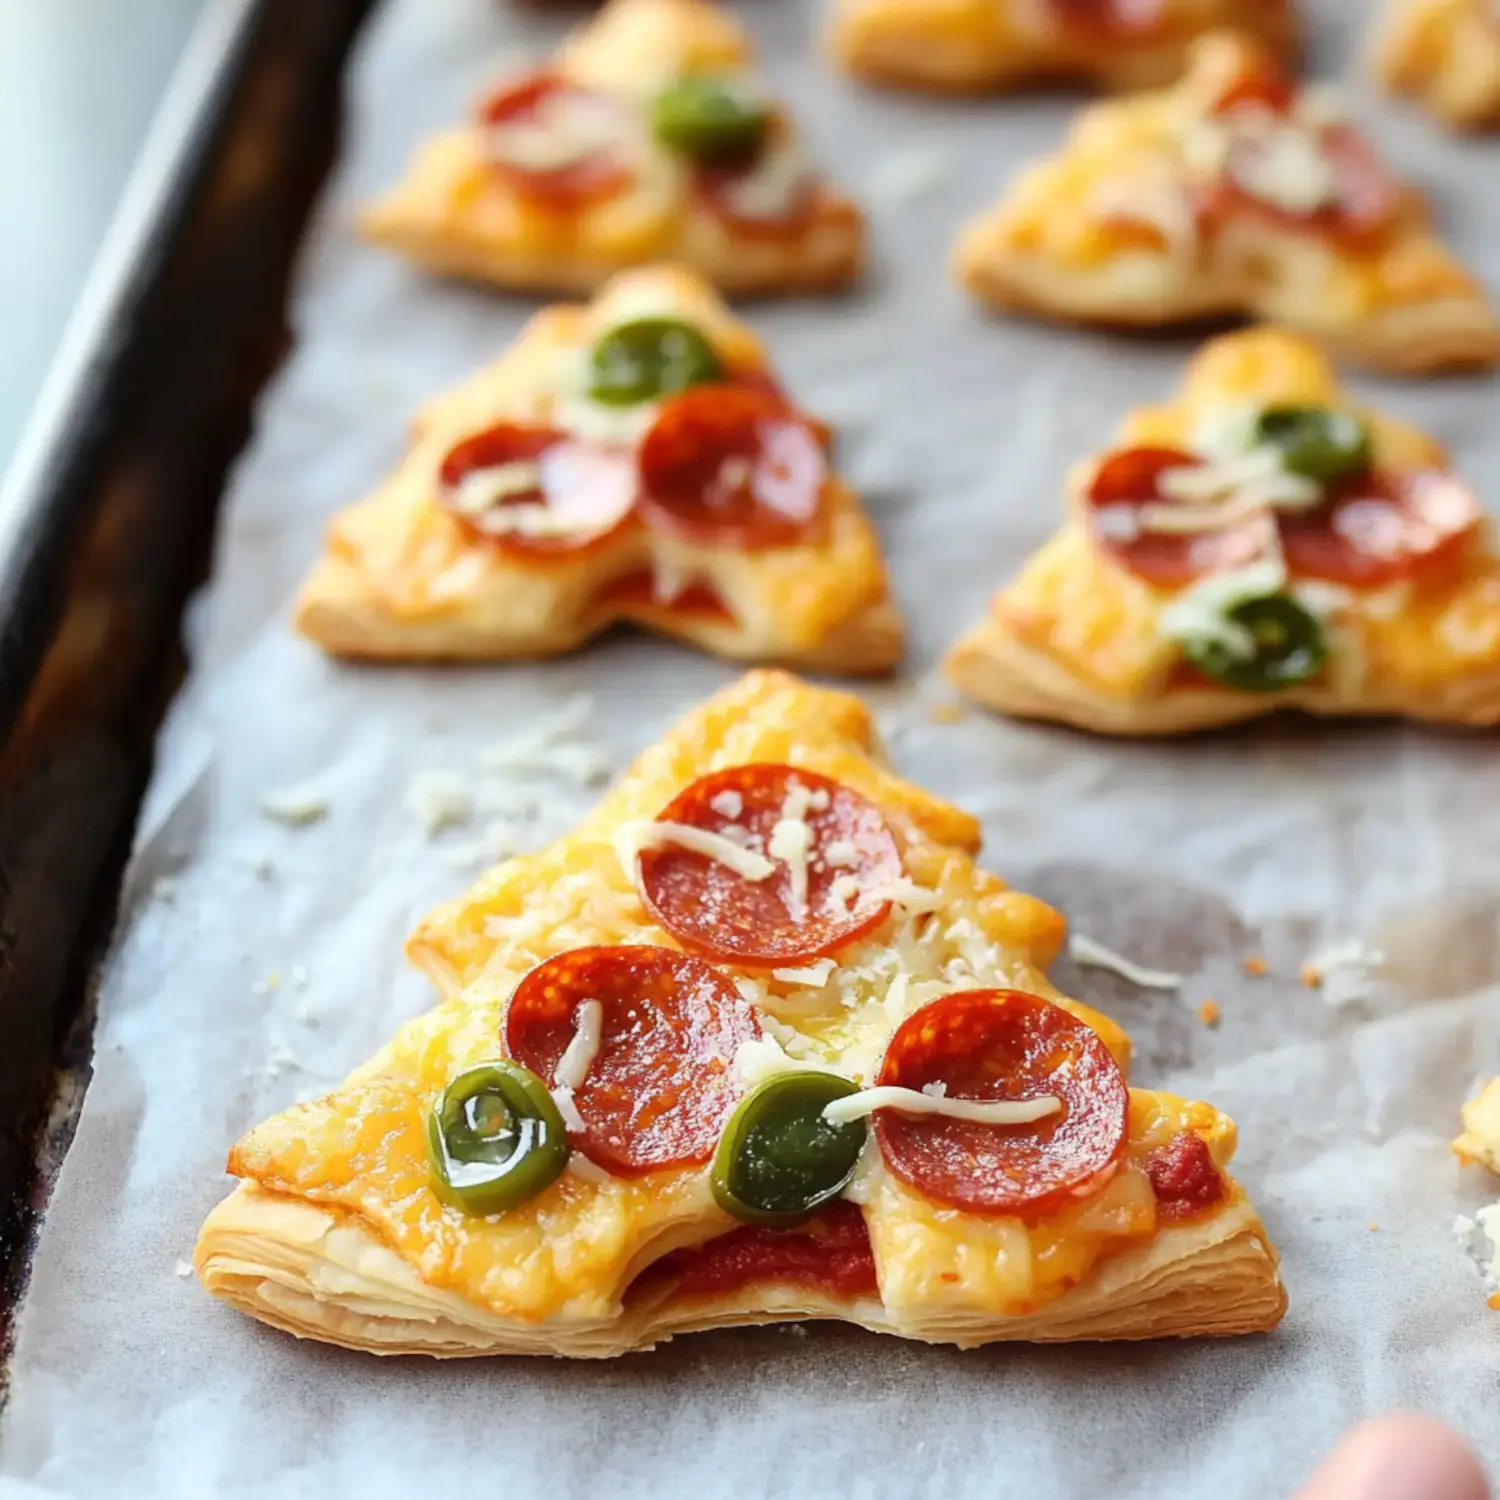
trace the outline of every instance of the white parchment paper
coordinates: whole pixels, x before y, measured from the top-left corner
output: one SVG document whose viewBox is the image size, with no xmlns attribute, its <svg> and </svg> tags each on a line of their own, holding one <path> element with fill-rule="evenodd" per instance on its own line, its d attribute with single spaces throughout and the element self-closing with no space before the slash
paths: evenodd
<svg viewBox="0 0 1500 1500">
<path fill-rule="evenodd" d="M 347 156 L 308 248 L 297 300 L 298 351 L 269 394 L 230 498 L 215 579 L 197 619 L 196 668 L 167 727 L 121 930 L 101 998 L 93 1083 L 42 1234 L 20 1327 L 0 1461 L 0 1493 L 137 1496 L 724 1496 L 1284 1496 L 1347 1423 L 1402 1403 L 1444 1412 L 1500 1466 L 1500 1324 L 1449 1227 L 1492 1188 L 1447 1153 L 1461 1098 L 1500 1063 L 1500 761 L 1493 742 L 1400 728 L 1272 725 L 1182 744 L 1119 745 L 981 716 L 935 722 L 933 668 L 943 647 L 1055 523 L 1065 464 L 1100 441 L 1127 406 L 1170 389 L 1190 340 L 1129 340 L 985 320 L 945 280 L 951 236 L 1028 155 L 1057 143 L 1075 99 L 1059 96 L 955 104 L 864 93 L 831 74 L 812 52 L 813 19 L 793 0 L 741 7 L 821 154 L 871 204 L 876 264 L 857 296 L 753 310 L 795 392 L 841 426 L 841 455 L 880 524 L 913 634 L 907 675 L 874 691 L 903 770 L 985 816 L 988 862 L 1114 947 L 1189 975 L 1181 996 L 1148 995 L 1062 962 L 1058 983 L 1115 1013 L 1138 1038 L 1137 1080 L 1211 1098 L 1241 1122 L 1238 1166 L 1283 1252 L 1293 1311 L 1275 1336 L 1227 1343 L 954 1352 L 833 1328 L 712 1334 L 612 1363 L 382 1361 L 291 1341 L 214 1304 L 183 1271 L 200 1220 L 225 1189 L 224 1150 L 251 1122 L 339 1079 L 430 998 L 398 953 L 415 915 L 472 878 L 457 866 L 481 825 L 429 837 L 401 799 L 414 772 L 478 774 L 482 747 L 523 734 L 581 692 L 595 699 L 594 735 L 616 766 L 733 671 L 661 641 L 621 637 L 551 666 L 472 671 L 370 671 L 331 665 L 286 630 L 285 607 L 330 511 L 369 488 L 402 451 L 404 422 L 418 402 L 504 348 L 531 305 L 424 280 L 353 238 L 352 207 L 393 175 L 416 136 L 459 112 L 503 51 L 550 46 L 566 18 L 475 0 L 389 0 L 356 60 Z M 1366 95 L 1364 110 L 1393 156 L 1430 184 L 1458 245 L 1500 278 L 1500 144 L 1460 143 Z M 1500 402 L 1492 380 L 1397 385 L 1356 383 L 1441 433 L 1491 499 L 1500 494 Z M 1310 950 L 1352 936 L 1387 952 L 1387 983 L 1369 1000 L 1336 1010 L 1295 978 Z M 564 777 L 515 789 L 517 837 L 537 843 L 563 830 L 597 792 Z M 1313 6 L 1318 56 L 1350 73 L 1369 6 Z M 266 792 L 310 782 L 328 815 L 293 831 L 257 810 Z M 1246 980 L 1238 960 L 1263 952 L 1272 976 Z M 1217 1031 L 1195 1017 L 1208 996 L 1223 1008 Z"/>
</svg>

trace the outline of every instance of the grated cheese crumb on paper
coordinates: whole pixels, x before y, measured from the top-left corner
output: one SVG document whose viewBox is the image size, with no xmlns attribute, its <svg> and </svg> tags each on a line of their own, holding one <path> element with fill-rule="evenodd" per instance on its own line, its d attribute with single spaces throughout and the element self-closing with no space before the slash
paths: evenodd
<svg viewBox="0 0 1500 1500">
<path fill-rule="evenodd" d="M 1263 977 L 1269 973 L 1269 965 L 1266 959 L 1258 955 L 1250 955 L 1245 958 L 1242 963 L 1243 972 L 1250 977 Z"/>
<path fill-rule="evenodd" d="M 304 827 L 322 820 L 329 812 L 330 804 L 326 795 L 313 781 L 264 793 L 259 802 L 260 810 L 264 816 L 290 827 Z"/>
<path fill-rule="evenodd" d="M 163 875 L 156 878 L 153 882 L 151 888 L 151 893 L 154 899 L 166 905 L 175 905 L 180 883 L 175 877 Z"/>
<path fill-rule="evenodd" d="M 1083 934 L 1074 932 L 1069 934 L 1068 951 L 1073 961 L 1083 967 L 1101 968 L 1115 974 L 1140 989 L 1175 990 L 1181 987 L 1183 980 L 1181 975 L 1170 971 L 1150 969 L 1135 963 Z"/>
<path fill-rule="evenodd" d="M 1216 1029 L 1220 1023 L 1222 1015 L 1221 1008 L 1216 1000 L 1206 997 L 1199 1007 L 1197 1012 L 1199 1021 L 1206 1029 Z"/>
<path fill-rule="evenodd" d="M 185 1259 L 180 1258 L 175 1262 L 174 1273 L 177 1277 L 185 1279 L 194 1275 L 194 1269 L 191 1263 Z"/>
<path fill-rule="evenodd" d="M 1461 1214 L 1455 1217 L 1452 1226 L 1453 1237 L 1460 1249 L 1470 1258 L 1481 1277 L 1486 1291 L 1493 1293 L 1500 1289 L 1500 1201 L 1482 1208 L 1472 1217 Z"/>
<path fill-rule="evenodd" d="M 1384 963 L 1384 955 L 1354 939 L 1334 944 L 1310 956 L 1302 966 L 1301 975 L 1303 983 L 1309 988 L 1318 989 L 1326 1003 L 1337 1009 L 1369 1000 L 1373 993 L 1375 971 Z"/>
<path fill-rule="evenodd" d="M 408 783 L 404 799 L 406 807 L 417 817 L 429 839 L 448 828 L 461 826 L 469 821 L 473 811 L 473 798 L 467 780 L 458 772 L 441 768 L 417 772 Z"/>
</svg>

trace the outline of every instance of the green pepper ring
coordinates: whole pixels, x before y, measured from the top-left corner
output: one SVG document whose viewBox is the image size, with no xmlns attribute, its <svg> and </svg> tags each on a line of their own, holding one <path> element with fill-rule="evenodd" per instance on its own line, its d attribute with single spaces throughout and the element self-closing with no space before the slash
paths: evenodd
<svg viewBox="0 0 1500 1500">
<path fill-rule="evenodd" d="M 801 1070 L 776 1075 L 762 1082 L 741 1101 L 727 1123 L 710 1167 L 714 1198 L 730 1215 L 746 1223 L 775 1226 L 790 1225 L 805 1219 L 842 1192 L 852 1176 L 869 1134 L 864 1119 L 833 1126 L 821 1114 L 828 1103 L 859 1091 L 849 1079 L 826 1073 Z"/>
<path fill-rule="evenodd" d="M 766 108 L 710 74 L 682 76 L 663 89 L 652 102 L 652 120 L 655 136 L 665 146 L 701 163 L 721 164 L 753 156 L 763 143 L 771 119 Z"/>
<path fill-rule="evenodd" d="M 432 1108 L 427 1128 L 435 1191 L 444 1201 L 469 1213 L 482 1215 L 505 1211 L 539 1194 L 561 1174 L 568 1162 L 570 1148 L 566 1126 L 542 1079 L 514 1062 L 499 1060 L 467 1069 L 450 1082 Z M 473 1117 L 471 1106 L 482 1095 L 500 1113 L 496 1128 L 483 1133 Z M 507 1152 L 496 1149 L 507 1135 L 515 1142 Z"/>
<path fill-rule="evenodd" d="M 674 395 L 693 386 L 720 380 L 724 373 L 722 362 L 706 336 L 688 322 L 665 317 L 645 317 L 617 325 L 598 337 L 589 355 L 590 376 L 588 394 L 593 401 L 610 406 L 630 406 Z"/>
<path fill-rule="evenodd" d="M 1241 600 L 1224 611 L 1226 620 L 1249 631 L 1256 641 L 1256 654 L 1250 658 L 1239 656 L 1221 641 L 1206 639 L 1184 644 L 1184 656 L 1194 667 L 1222 685 L 1242 691 L 1272 692 L 1307 681 L 1321 670 L 1327 658 L 1327 641 L 1320 621 L 1285 593 Z"/>
<path fill-rule="evenodd" d="M 1313 405 L 1268 406 L 1259 412 L 1254 427 L 1254 442 L 1278 449 L 1286 470 L 1324 484 L 1365 472 L 1371 466 L 1371 439 L 1368 427 L 1360 418 L 1346 411 Z"/>
</svg>

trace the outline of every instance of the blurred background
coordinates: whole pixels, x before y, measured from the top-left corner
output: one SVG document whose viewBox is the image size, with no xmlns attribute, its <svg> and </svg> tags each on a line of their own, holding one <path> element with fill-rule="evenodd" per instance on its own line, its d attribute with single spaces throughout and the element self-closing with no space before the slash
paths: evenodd
<svg viewBox="0 0 1500 1500">
<path fill-rule="evenodd" d="M 51 360 L 172 69 L 196 17 L 214 0 L 0 0 L 0 235 L 0 475 L 8 467 Z"/>
</svg>

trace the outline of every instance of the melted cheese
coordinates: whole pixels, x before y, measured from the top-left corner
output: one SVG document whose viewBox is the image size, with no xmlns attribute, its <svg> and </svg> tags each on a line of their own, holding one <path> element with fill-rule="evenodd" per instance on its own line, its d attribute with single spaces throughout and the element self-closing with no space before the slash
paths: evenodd
<svg viewBox="0 0 1500 1500">
<path fill-rule="evenodd" d="M 934 1116 L 994 1125 L 1015 1125 L 1033 1123 L 1061 1111 L 1062 1101 L 1055 1096 L 1045 1095 L 1022 1101 L 979 1101 L 947 1097 L 939 1085 L 921 1091 L 895 1086 L 873 1087 L 831 1102 L 823 1109 L 823 1117 L 835 1126 L 865 1117 L 881 1109 L 891 1109 L 901 1114 Z"/>
<path fill-rule="evenodd" d="M 621 133 L 621 117 L 612 103 L 565 90 L 545 97 L 533 116 L 486 126 L 484 133 L 485 150 L 490 159 L 528 171 L 546 172 L 566 168 L 605 152 L 618 151 Z"/>
<path fill-rule="evenodd" d="M 1336 199 L 1339 187 L 1338 178 L 1315 132 L 1293 122 L 1259 123 L 1259 116 L 1251 116 L 1258 121 L 1254 131 L 1255 149 L 1229 155 L 1226 169 L 1243 190 L 1277 208 L 1296 215 L 1310 215 Z"/>
</svg>

